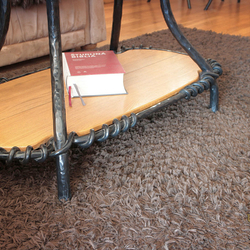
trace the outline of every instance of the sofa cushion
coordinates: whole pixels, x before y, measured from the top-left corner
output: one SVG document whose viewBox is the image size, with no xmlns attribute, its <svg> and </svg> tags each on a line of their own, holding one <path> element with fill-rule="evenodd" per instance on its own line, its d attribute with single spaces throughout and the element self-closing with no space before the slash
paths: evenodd
<svg viewBox="0 0 250 250">
<path fill-rule="evenodd" d="M 6 38 L 5 43 L 0 52 L 0 67 L 3 66 L 46 55 L 50 54 L 49 45 L 46 4 L 33 4 L 29 9 L 24 9 L 20 6 L 12 7 L 9 28 Z M 62 50 L 66 50 L 76 48 L 90 44 L 94 44 L 106 40 L 106 29 L 104 8 L 104 4 L 103 0 L 59 0 L 60 10 L 60 17 L 61 39 Z"/>
<path fill-rule="evenodd" d="M 7 45 L 25 42 L 35 40 L 41 38 L 47 37 L 48 35 L 47 14 L 46 5 L 33 5 L 27 10 L 20 7 L 13 7 L 11 10 L 11 20 L 9 25 L 9 29 L 6 37 L 4 45 Z M 88 25 L 89 15 L 89 0 L 61 0 L 59 4 L 60 8 L 60 26 L 62 34 L 83 29 Z"/>
</svg>

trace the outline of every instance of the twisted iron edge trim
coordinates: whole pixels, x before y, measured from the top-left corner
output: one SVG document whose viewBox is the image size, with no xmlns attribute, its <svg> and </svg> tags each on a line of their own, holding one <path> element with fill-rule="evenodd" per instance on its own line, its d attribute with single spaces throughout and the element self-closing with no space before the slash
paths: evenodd
<svg viewBox="0 0 250 250">
<path fill-rule="evenodd" d="M 198 81 L 187 86 L 177 94 L 155 105 L 136 114 L 132 113 L 129 117 L 125 115 L 119 120 L 115 118 L 111 125 L 103 124 L 102 129 L 95 131 L 91 129 L 89 134 L 82 136 L 78 136 L 75 132 L 71 132 L 62 148 L 58 150 L 56 150 L 54 138 L 52 138 L 46 143 L 41 145 L 37 150 L 28 145 L 25 151 L 20 151 L 19 147 L 14 147 L 8 152 L 3 148 L 0 147 L 0 160 L 4 160 L 8 166 L 17 160 L 23 164 L 27 164 L 32 159 L 38 162 L 44 162 L 49 157 L 54 157 L 62 154 L 68 151 L 73 144 L 85 149 L 91 146 L 95 141 L 102 142 L 109 138 L 113 138 L 122 133 L 135 126 L 138 120 L 146 117 L 152 113 L 157 111 L 184 98 L 188 100 L 192 97 L 196 97 L 199 93 L 200 95 L 204 90 L 208 90 L 210 87 L 223 72 L 220 64 L 215 60 L 211 59 L 207 59 L 207 61 L 211 66 L 214 72 L 202 72 Z M 125 48 L 123 45 L 120 52 L 117 53 L 122 53 L 129 50 L 140 49 L 150 49 L 155 50 L 151 47 L 143 47 L 142 45 L 138 47 Z M 185 54 L 187 53 L 175 52 L 181 54 Z M 165 52 L 170 50 L 161 50 Z"/>
</svg>

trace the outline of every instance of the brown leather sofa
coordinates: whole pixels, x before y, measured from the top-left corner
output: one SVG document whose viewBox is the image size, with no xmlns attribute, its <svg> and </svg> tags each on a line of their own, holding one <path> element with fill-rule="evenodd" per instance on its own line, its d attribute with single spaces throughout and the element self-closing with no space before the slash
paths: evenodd
<svg viewBox="0 0 250 250">
<path fill-rule="evenodd" d="M 20 6 L 12 6 L 9 27 L 4 45 L 0 52 L 0 67 L 3 66 L 34 58 L 50 54 L 49 53 L 48 29 L 47 22 L 47 15 L 46 4 L 40 4 L 34 4 L 26 9 Z M 62 44 L 62 50 L 66 50 L 80 47 L 91 44 L 96 44 L 106 39 L 106 29 L 103 0 L 60 0 L 60 21 Z"/>
</svg>

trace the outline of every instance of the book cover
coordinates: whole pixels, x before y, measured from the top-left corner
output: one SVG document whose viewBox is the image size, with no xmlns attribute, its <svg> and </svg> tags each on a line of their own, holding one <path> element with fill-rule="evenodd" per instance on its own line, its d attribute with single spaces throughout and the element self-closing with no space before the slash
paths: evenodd
<svg viewBox="0 0 250 250">
<path fill-rule="evenodd" d="M 80 97 L 75 86 L 76 84 L 81 96 L 93 96 L 108 95 L 127 94 L 124 85 L 123 80 L 125 71 L 124 70 L 118 59 L 113 51 L 84 51 L 82 52 L 67 52 L 63 53 L 63 73 L 64 81 L 66 85 L 67 91 L 69 91 L 69 87 L 71 87 L 71 97 Z"/>
</svg>

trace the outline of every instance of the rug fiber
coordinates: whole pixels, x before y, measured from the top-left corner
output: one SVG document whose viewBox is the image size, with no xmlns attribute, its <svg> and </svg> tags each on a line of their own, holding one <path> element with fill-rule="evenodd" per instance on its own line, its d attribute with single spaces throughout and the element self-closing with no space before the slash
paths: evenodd
<svg viewBox="0 0 250 250">
<path fill-rule="evenodd" d="M 209 92 L 205 92 L 190 101 L 183 100 L 160 111 L 141 121 L 131 130 L 105 142 L 96 144 L 84 151 L 74 147 L 70 152 L 70 168 L 72 200 L 64 203 L 58 202 L 55 165 L 53 158 L 42 164 L 33 162 L 24 167 L 17 163 L 7 167 L 0 161 L 0 249 L 151 249 L 250 249 L 250 134 L 249 130 L 250 114 L 250 37 L 231 36 L 181 27 L 182 31 L 204 58 L 212 58 L 221 63 L 224 73 L 218 80 L 220 92 L 219 100 L 220 104 L 219 111 L 214 114 L 208 109 L 209 99 Z M 183 51 L 167 29 L 125 41 L 121 45 L 149 46 L 176 51 Z"/>
</svg>

